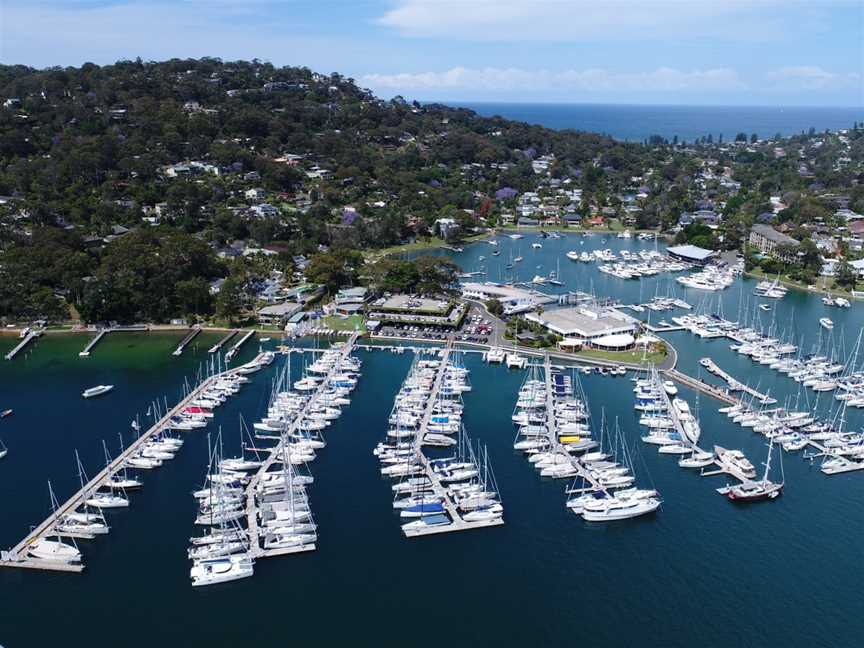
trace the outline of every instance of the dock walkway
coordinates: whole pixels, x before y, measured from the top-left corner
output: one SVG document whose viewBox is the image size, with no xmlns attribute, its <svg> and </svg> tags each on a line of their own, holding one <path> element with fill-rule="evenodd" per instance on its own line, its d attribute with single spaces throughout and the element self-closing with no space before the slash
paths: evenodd
<svg viewBox="0 0 864 648">
<path fill-rule="evenodd" d="M 225 361 L 229 363 L 240 350 L 243 345 L 255 334 L 255 330 L 248 330 L 243 336 L 240 340 L 235 343 L 225 356 Z"/>
<path fill-rule="evenodd" d="M 111 332 L 112 329 L 108 328 L 103 329 L 99 329 L 96 336 L 89 341 L 85 347 L 79 354 L 80 357 L 88 357 L 93 348 L 101 341 L 104 336 Z"/>
<path fill-rule="evenodd" d="M 42 330 L 35 330 L 29 332 L 12 350 L 5 355 L 5 360 L 11 360 L 20 352 L 25 348 L 33 341 L 37 338 L 42 335 Z"/>
<path fill-rule="evenodd" d="M 176 356 L 180 356 L 183 352 L 185 348 L 202 330 L 200 326 L 196 324 L 189 332 L 178 345 L 174 351 L 172 355 Z"/>
<path fill-rule="evenodd" d="M 240 331 L 238 329 L 230 331 L 212 347 L 207 351 L 211 354 L 216 353 L 232 338 Z"/>
<path fill-rule="evenodd" d="M 414 450 L 423 469 L 423 473 L 431 483 L 434 494 L 442 499 L 446 510 L 452 520 L 451 524 L 445 524 L 420 528 L 403 529 L 404 536 L 410 538 L 503 525 L 504 521 L 502 517 L 497 517 L 489 520 L 469 522 L 463 519 L 448 493 L 448 488 L 440 481 L 440 476 L 431 466 L 428 459 L 422 451 L 422 447 L 433 412 L 434 406 L 447 372 L 450 355 L 453 350 L 453 341 L 452 336 L 443 349 L 437 349 L 440 353 L 440 362 L 430 395 L 426 402 L 424 413 L 414 441 Z"/>
<path fill-rule="evenodd" d="M 283 435 L 279 437 L 279 442 L 274 446 L 265 450 L 269 454 L 252 478 L 246 488 L 246 512 L 248 536 L 250 540 L 250 553 L 254 558 L 265 557 L 272 557 L 316 550 L 314 543 L 285 548 L 268 550 L 261 547 L 259 539 L 258 516 L 258 507 L 256 501 L 256 491 L 262 477 L 276 462 L 281 460 L 284 440 L 296 433 L 302 420 L 303 416 L 298 416 L 292 421 Z M 344 344 L 340 350 L 340 361 L 335 362 L 318 387 L 311 396 L 307 404 L 307 409 L 313 406 L 315 402 L 327 388 L 333 375 L 341 370 L 341 363 L 353 350 L 358 334 L 354 333 Z"/>
<path fill-rule="evenodd" d="M 724 380 L 732 391 L 742 391 L 756 398 L 761 404 L 768 405 L 778 402 L 767 394 L 763 394 L 743 383 L 737 380 L 718 366 L 711 358 L 705 357 L 700 360 L 700 364 L 707 369 L 706 370 Z"/>
<path fill-rule="evenodd" d="M 692 377 L 675 369 L 659 370 L 663 374 L 685 386 L 700 392 L 730 405 L 736 404 L 739 401 L 727 391 Z"/>
<path fill-rule="evenodd" d="M 54 528 L 58 521 L 64 516 L 75 511 L 91 493 L 101 488 L 109 478 L 123 469 L 127 460 L 136 454 L 143 445 L 152 437 L 162 431 L 170 419 L 181 412 L 214 382 L 234 370 L 230 370 L 211 376 L 202 382 L 140 436 L 93 478 L 57 509 L 14 547 L 0 556 L 0 567 L 9 567 L 81 572 L 84 568 L 83 564 L 70 564 L 33 558 L 27 555 L 27 548 L 39 539 L 55 535 Z M 63 536 L 72 537 L 64 533 Z"/>
<path fill-rule="evenodd" d="M 577 472 L 577 476 L 582 478 L 584 482 L 590 484 L 590 490 L 597 491 L 602 491 L 606 490 L 577 457 L 569 453 L 559 440 L 555 410 L 554 394 L 555 392 L 552 377 L 552 367 L 550 355 L 546 354 L 544 358 L 544 376 L 546 399 L 546 416 L 547 438 L 552 451 L 568 458 L 572 466 Z"/>
</svg>

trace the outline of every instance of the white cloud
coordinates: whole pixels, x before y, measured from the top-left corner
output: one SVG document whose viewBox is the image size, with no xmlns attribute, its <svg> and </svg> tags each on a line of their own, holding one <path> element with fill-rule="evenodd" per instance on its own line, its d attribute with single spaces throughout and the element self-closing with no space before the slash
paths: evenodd
<svg viewBox="0 0 864 648">
<path fill-rule="evenodd" d="M 775 82 L 775 90 L 806 90 L 810 91 L 821 90 L 831 90 L 858 89 L 864 97 L 864 87 L 861 74 L 857 73 L 833 73 L 815 65 L 801 65 L 784 67 L 768 75 L 769 79 Z"/>
<path fill-rule="evenodd" d="M 795 13 L 809 4 L 798 0 L 610 0 L 396 0 L 396 5 L 382 15 L 376 22 L 409 37 L 461 39 L 479 41 L 585 41 L 642 39 L 647 40 L 714 37 L 726 40 L 773 40 L 801 21 L 787 21 L 789 11 Z M 811 14 L 832 4 L 850 4 L 851 0 L 834 0 L 810 10 Z"/>
<path fill-rule="evenodd" d="M 519 91 L 579 91 L 613 93 L 631 91 L 661 92 L 741 90 L 747 88 L 734 70 L 723 68 L 685 71 L 664 67 L 649 72 L 615 73 L 598 68 L 580 70 L 570 69 L 559 71 L 538 70 L 534 71 L 517 68 L 477 68 L 456 67 L 442 72 L 399 73 L 395 74 L 367 74 L 360 81 L 373 89 L 382 91 L 471 89 L 496 92 Z"/>
</svg>

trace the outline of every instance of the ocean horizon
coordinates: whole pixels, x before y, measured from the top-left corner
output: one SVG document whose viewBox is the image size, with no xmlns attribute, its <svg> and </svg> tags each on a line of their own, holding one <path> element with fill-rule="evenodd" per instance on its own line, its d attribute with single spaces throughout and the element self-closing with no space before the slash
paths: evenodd
<svg viewBox="0 0 864 648">
<path fill-rule="evenodd" d="M 716 140 L 722 135 L 725 141 L 732 140 L 738 132 L 754 133 L 763 138 L 776 135 L 791 136 L 813 128 L 817 131 L 851 128 L 855 121 L 864 121 L 864 107 L 770 106 L 623 104 L 491 102 L 442 102 L 447 105 L 468 108 L 485 117 L 497 116 L 559 130 L 572 129 L 603 134 L 625 141 L 642 141 L 653 135 L 659 135 L 670 140 L 677 136 L 679 140 L 690 141 L 710 135 Z"/>
</svg>

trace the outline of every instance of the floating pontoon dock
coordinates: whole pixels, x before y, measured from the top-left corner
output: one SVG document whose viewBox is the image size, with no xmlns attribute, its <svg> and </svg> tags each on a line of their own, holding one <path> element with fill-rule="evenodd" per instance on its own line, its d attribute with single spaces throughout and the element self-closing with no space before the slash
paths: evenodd
<svg viewBox="0 0 864 648">
<path fill-rule="evenodd" d="M 450 354 L 453 349 L 453 341 L 451 336 L 444 348 L 435 349 L 440 353 L 440 360 L 432 389 L 427 400 L 423 417 L 414 440 L 414 450 L 435 495 L 441 498 L 445 508 L 451 519 L 451 523 L 422 528 L 402 529 L 405 536 L 409 538 L 502 525 L 505 521 L 500 516 L 489 520 L 470 522 L 463 519 L 448 493 L 447 488 L 443 485 L 437 472 L 432 469 L 428 458 L 422 453 L 422 448 L 429 424 L 433 413 L 433 409 L 447 370 Z"/>
<path fill-rule="evenodd" d="M 246 488 L 246 504 L 247 532 L 250 543 L 250 553 L 253 558 L 266 557 L 272 557 L 316 550 L 316 545 L 312 543 L 290 547 L 275 549 L 265 549 L 260 546 L 258 524 L 258 506 L 256 500 L 257 487 L 262 477 L 274 463 L 282 459 L 283 440 L 296 433 L 303 419 L 303 416 L 297 416 L 290 424 L 285 433 L 277 444 L 271 448 L 265 449 L 269 454 L 252 478 Z M 328 387 L 331 379 L 336 373 L 342 371 L 341 363 L 352 351 L 358 335 L 354 333 L 340 349 L 340 361 L 335 362 L 310 398 L 306 407 L 311 408 L 315 402 Z"/>
<path fill-rule="evenodd" d="M 88 537 L 81 534 L 57 533 L 54 528 L 62 517 L 75 511 L 87 498 L 92 493 L 100 488 L 115 474 L 123 469 L 127 460 L 136 454 L 149 439 L 163 430 L 172 417 L 180 413 L 214 382 L 226 374 L 231 374 L 233 369 L 212 376 L 203 381 L 151 427 L 142 434 L 93 478 L 28 534 L 25 538 L 9 551 L 0 554 L 0 567 L 8 567 L 38 569 L 53 571 L 80 572 L 84 569 L 83 564 L 75 564 L 34 558 L 27 555 L 27 550 L 30 545 L 40 539 L 51 536 L 74 537 Z"/>
<path fill-rule="evenodd" d="M 722 370 L 711 358 L 705 357 L 700 360 L 700 364 L 707 369 L 706 370 L 722 379 L 729 385 L 729 389 L 733 391 L 742 391 L 756 398 L 761 404 L 768 405 L 778 402 L 769 396 L 761 393 L 734 378 L 729 374 Z"/>
</svg>

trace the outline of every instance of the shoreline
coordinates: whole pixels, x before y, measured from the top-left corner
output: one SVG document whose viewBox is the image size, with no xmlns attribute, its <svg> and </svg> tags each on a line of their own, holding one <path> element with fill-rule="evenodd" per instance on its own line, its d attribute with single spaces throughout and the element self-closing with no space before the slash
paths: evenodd
<svg viewBox="0 0 864 648">
<path fill-rule="evenodd" d="M 771 276 L 761 272 L 746 271 L 742 274 L 744 276 L 759 280 L 776 280 L 781 284 L 788 288 L 797 290 L 804 293 L 815 296 L 828 294 L 832 296 L 837 296 L 853 300 L 857 300 L 861 298 L 853 296 L 852 291 L 844 291 L 835 289 L 821 288 L 817 285 L 815 289 L 793 280 L 776 277 L 772 279 Z"/>
</svg>

